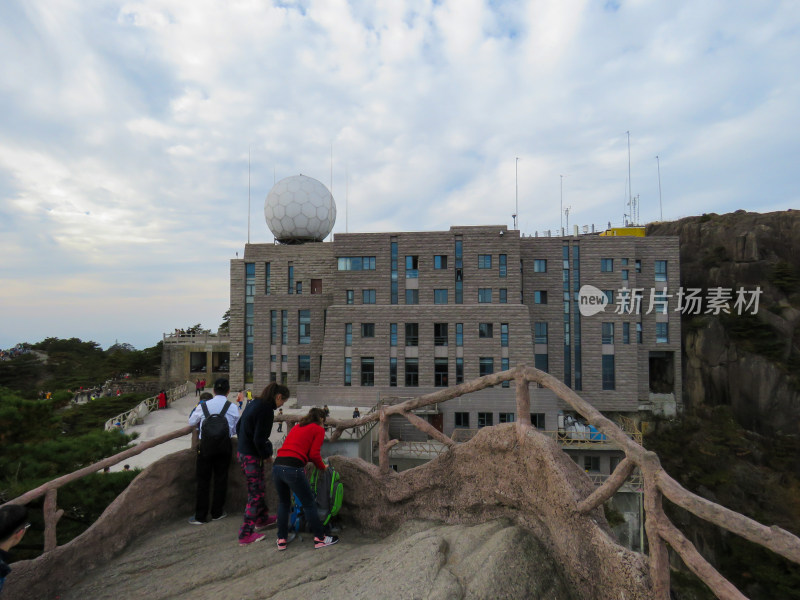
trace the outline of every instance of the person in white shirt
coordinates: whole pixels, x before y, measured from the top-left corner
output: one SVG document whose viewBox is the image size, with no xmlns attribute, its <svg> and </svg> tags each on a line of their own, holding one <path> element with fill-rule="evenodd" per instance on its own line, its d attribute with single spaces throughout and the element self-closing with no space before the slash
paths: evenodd
<svg viewBox="0 0 800 600">
<path fill-rule="evenodd" d="M 210 508 L 210 520 L 218 520 L 227 516 L 224 509 L 227 492 L 228 474 L 232 451 L 230 440 L 236 433 L 236 427 L 239 417 L 239 412 L 233 403 L 229 403 L 227 396 L 231 388 L 228 379 L 220 378 L 214 384 L 214 398 L 198 404 L 192 412 L 188 421 L 189 425 L 196 426 L 200 429 L 200 441 L 198 445 L 196 466 L 197 488 L 195 515 L 188 521 L 192 524 L 201 525 L 209 522 L 209 493 L 213 476 L 213 489 Z M 219 449 L 211 454 L 203 442 L 203 427 L 206 417 L 203 407 L 207 408 L 209 415 L 221 414 L 227 402 L 228 404 L 224 416 L 228 424 L 228 436 L 227 443 L 222 443 Z"/>
</svg>

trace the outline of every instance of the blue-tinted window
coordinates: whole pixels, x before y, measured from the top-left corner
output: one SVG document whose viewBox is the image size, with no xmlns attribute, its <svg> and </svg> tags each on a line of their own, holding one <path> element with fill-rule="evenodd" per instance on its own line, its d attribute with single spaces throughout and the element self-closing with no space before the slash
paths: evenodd
<svg viewBox="0 0 800 600">
<path fill-rule="evenodd" d="M 369 387 L 374 386 L 374 357 L 361 357 L 361 386 Z"/>
<path fill-rule="evenodd" d="M 406 264 L 406 279 L 414 278 L 418 278 L 418 256 L 413 255 L 405 256 Z"/>
<path fill-rule="evenodd" d="M 434 270 L 440 270 L 447 269 L 447 255 L 434 255 Z"/>
<path fill-rule="evenodd" d="M 375 334 L 375 327 L 374 323 L 361 323 L 361 338 L 374 338 Z"/>
<path fill-rule="evenodd" d="M 656 260 L 654 263 L 655 277 L 655 281 L 667 281 L 667 260 Z"/>
<path fill-rule="evenodd" d="M 479 288 L 478 293 L 478 303 L 492 303 L 492 288 Z"/>
<path fill-rule="evenodd" d="M 493 323 L 479 323 L 479 338 L 493 338 Z"/>
<path fill-rule="evenodd" d="M 547 290 L 538 290 L 534 292 L 534 304 L 547 304 Z"/>
<path fill-rule="evenodd" d="M 494 370 L 494 359 L 491 357 L 479 357 L 479 375 L 482 376 L 493 374 Z"/>
<path fill-rule="evenodd" d="M 615 359 L 614 355 L 602 355 L 602 390 L 615 390 Z"/>
<path fill-rule="evenodd" d="M 311 377 L 311 363 L 309 355 L 299 355 L 298 358 L 298 382 L 309 382 Z"/>
<path fill-rule="evenodd" d="M 351 357 L 345 357 L 344 372 L 344 386 L 351 386 L 352 378 L 352 361 Z"/>
<path fill-rule="evenodd" d="M 362 304 L 376 304 L 376 289 L 363 289 L 362 292 Z"/>
<path fill-rule="evenodd" d="M 310 344 L 311 340 L 310 323 L 311 318 L 310 315 L 310 310 L 298 310 L 298 342 L 301 344 Z"/>
<path fill-rule="evenodd" d="M 345 326 L 345 346 L 352 346 L 352 323 L 346 323 Z"/>
<path fill-rule="evenodd" d="M 463 323 L 457 323 L 456 326 L 456 345 L 459 347 L 463 346 Z"/>
<path fill-rule="evenodd" d="M 534 273 L 542 273 L 547 272 L 547 259 L 534 259 Z"/>
<path fill-rule="evenodd" d="M 374 256 L 366 256 L 362 257 L 339 257 L 337 262 L 338 264 L 338 270 L 343 271 L 375 270 L 376 266 L 376 260 Z"/>
<path fill-rule="evenodd" d="M 434 289 L 434 304 L 448 304 L 448 289 Z"/>
<path fill-rule="evenodd" d="M 478 269 L 491 269 L 492 263 L 492 254 L 482 254 L 478 256 Z"/>
<path fill-rule="evenodd" d="M 501 323 L 501 347 L 509 347 L 509 323 Z"/>
<path fill-rule="evenodd" d="M 405 301 L 406 305 L 414 305 L 419 304 L 419 289 L 407 289 L 405 295 Z"/>
<path fill-rule="evenodd" d="M 418 346 L 419 334 L 419 330 L 418 323 L 405 323 L 405 346 L 412 346 L 410 347 Z"/>
<path fill-rule="evenodd" d="M 668 327 L 668 323 L 664 322 L 659 322 L 661 323 L 656 323 L 656 343 L 669 343 Z"/>
<path fill-rule="evenodd" d="M 499 288 L 499 303 L 503 304 L 508 302 L 507 301 L 507 289 L 505 288 Z"/>
<path fill-rule="evenodd" d="M 613 272 L 614 268 L 613 267 L 613 258 L 601 258 L 601 272 Z"/>
<path fill-rule="evenodd" d="M 395 347 L 397 346 L 398 330 L 397 323 L 390 323 L 390 346 Z"/>
<path fill-rule="evenodd" d="M 534 342 L 537 344 L 548 344 L 548 328 L 546 322 L 534 322 Z"/>
<path fill-rule="evenodd" d="M 507 254 L 499 254 L 499 276 L 504 279 L 507 275 Z"/>
</svg>

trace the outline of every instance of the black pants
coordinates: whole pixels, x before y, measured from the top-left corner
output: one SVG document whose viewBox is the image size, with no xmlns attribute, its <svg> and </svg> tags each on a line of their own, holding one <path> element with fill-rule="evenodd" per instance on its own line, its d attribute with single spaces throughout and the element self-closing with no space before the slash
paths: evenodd
<svg viewBox="0 0 800 600">
<path fill-rule="evenodd" d="M 227 453 L 211 457 L 203 457 L 198 450 L 196 466 L 197 487 L 195 519 L 199 521 L 207 521 L 209 509 L 209 493 L 213 475 L 213 488 L 210 513 L 211 518 L 218 518 L 223 514 L 227 491 L 229 466 L 231 459 L 231 454 Z"/>
</svg>

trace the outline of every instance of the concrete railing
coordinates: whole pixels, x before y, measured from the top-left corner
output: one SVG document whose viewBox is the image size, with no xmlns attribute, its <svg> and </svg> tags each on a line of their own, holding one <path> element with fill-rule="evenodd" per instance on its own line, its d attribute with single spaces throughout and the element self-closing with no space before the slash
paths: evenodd
<svg viewBox="0 0 800 600">
<path fill-rule="evenodd" d="M 134 408 L 129 410 L 106 421 L 104 428 L 107 431 L 118 429 L 126 430 L 130 427 L 141 423 L 148 414 L 158 408 L 158 395 L 147 398 Z M 171 388 L 166 391 L 168 398 L 180 398 L 187 394 L 190 388 L 195 385 L 188 381 L 178 386 Z"/>
</svg>

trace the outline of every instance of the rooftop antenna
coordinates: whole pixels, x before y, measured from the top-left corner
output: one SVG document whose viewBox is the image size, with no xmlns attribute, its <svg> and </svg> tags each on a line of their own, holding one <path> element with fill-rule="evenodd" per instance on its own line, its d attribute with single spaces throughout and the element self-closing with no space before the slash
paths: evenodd
<svg viewBox="0 0 800 600">
<path fill-rule="evenodd" d="M 515 212 L 512 216 L 515 231 L 517 229 L 518 207 L 518 165 L 519 157 L 515 157 Z"/>
<path fill-rule="evenodd" d="M 633 213 L 632 209 L 633 205 L 632 191 L 631 168 L 630 141 L 630 133 L 631 132 L 627 131 L 628 161 L 628 189 L 629 193 L 628 210 L 629 215 L 633 220 Z"/>
<path fill-rule="evenodd" d="M 250 175 L 251 167 L 251 154 L 250 147 L 248 147 L 248 216 L 247 239 L 247 243 L 250 244 L 250 229 L 251 207 L 250 193 L 251 191 Z"/>
<path fill-rule="evenodd" d="M 568 207 L 564 209 L 564 214 L 566 218 L 566 230 L 568 236 L 569 230 L 569 214 L 571 210 L 571 206 L 568 206 Z"/>
<path fill-rule="evenodd" d="M 656 157 L 658 170 L 659 197 L 660 221 L 663 221 L 663 217 L 662 196 L 661 187 L 660 166 L 660 162 L 658 154 Z"/>
</svg>

